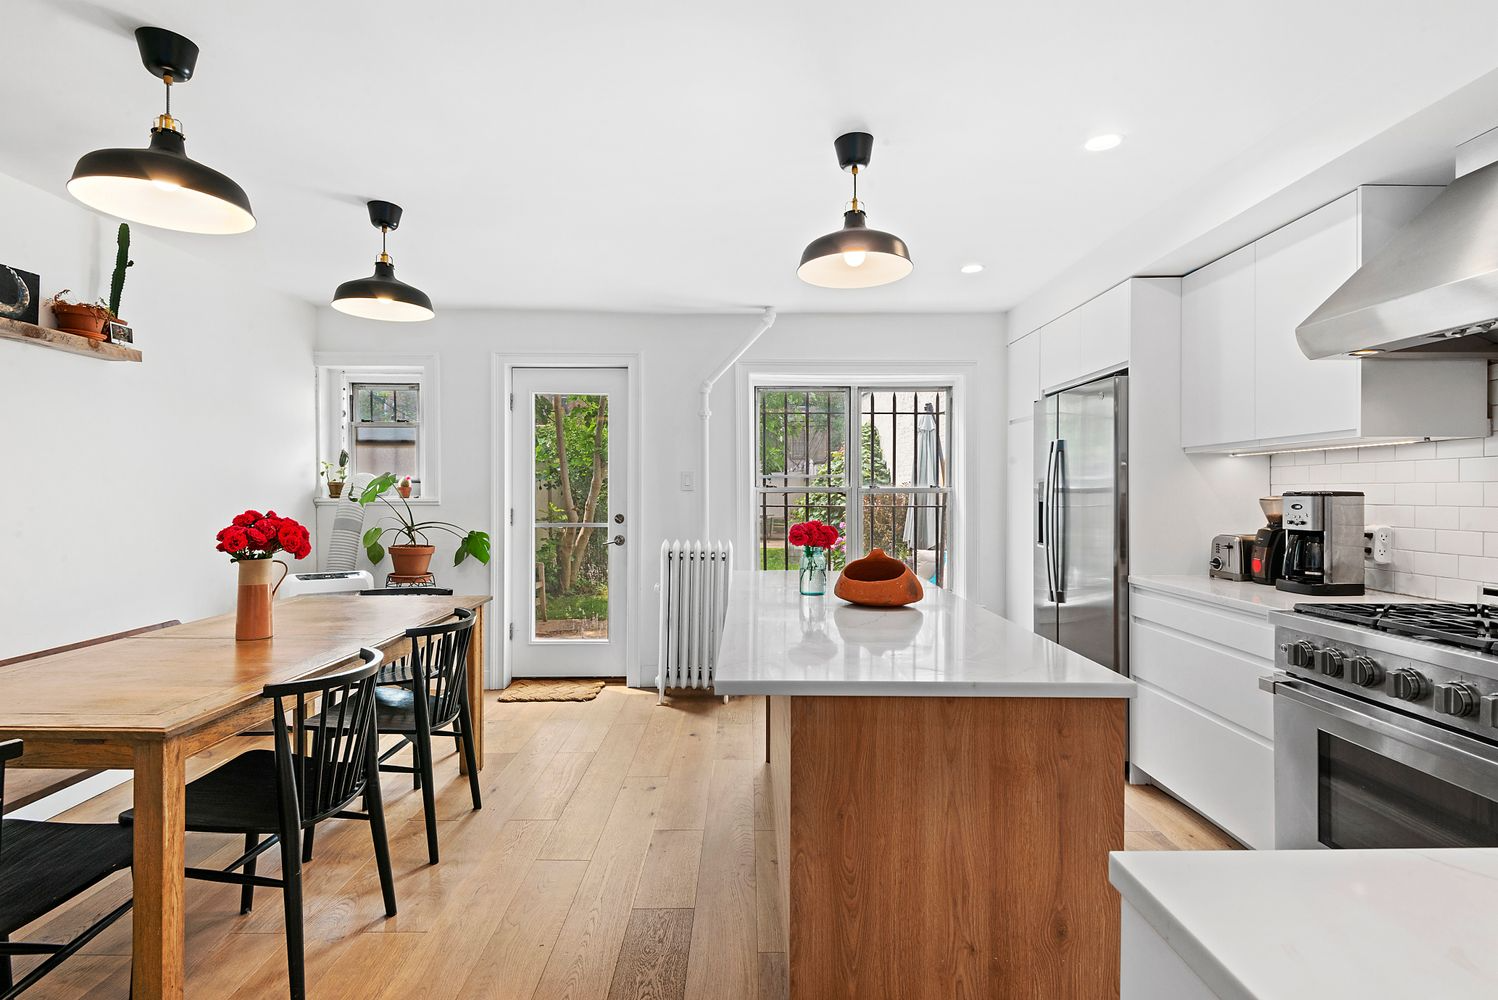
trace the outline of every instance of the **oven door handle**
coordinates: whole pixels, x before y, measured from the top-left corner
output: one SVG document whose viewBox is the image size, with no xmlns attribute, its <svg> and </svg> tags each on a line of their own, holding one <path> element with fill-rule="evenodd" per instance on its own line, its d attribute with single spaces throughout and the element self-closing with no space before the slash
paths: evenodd
<svg viewBox="0 0 1498 1000">
<path fill-rule="evenodd" d="M 1439 759 L 1491 772 L 1498 764 L 1495 760 L 1498 751 L 1491 745 L 1458 732 L 1442 728 L 1414 717 L 1365 703 L 1331 690 L 1312 686 L 1288 674 L 1277 673 L 1259 679 L 1260 687 L 1276 696 L 1405 744 Z"/>
</svg>

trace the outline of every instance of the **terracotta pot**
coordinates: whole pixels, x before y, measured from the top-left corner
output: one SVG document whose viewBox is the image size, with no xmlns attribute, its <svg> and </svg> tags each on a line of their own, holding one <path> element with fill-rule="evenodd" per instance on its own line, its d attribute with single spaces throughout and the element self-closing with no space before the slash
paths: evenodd
<svg viewBox="0 0 1498 1000">
<path fill-rule="evenodd" d="M 412 486 L 409 484 L 403 483 L 397 486 L 398 493 L 403 498 L 407 499 L 410 497 L 412 490 Z"/>
<path fill-rule="evenodd" d="M 236 640 L 249 641 L 271 638 L 273 634 L 273 602 L 275 594 L 289 572 L 289 567 L 279 560 L 265 559 L 247 559 L 238 561 L 239 576 L 236 623 Z M 280 577 L 276 578 L 275 567 L 280 567 Z"/>
<path fill-rule="evenodd" d="M 835 595 L 850 603 L 878 607 L 895 607 L 907 605 L 922 600 L 924 592 L 921 582 L 904 562 L 889 557 L 881 549 L 875 548 L 865 557 L 851 562 L 843 569 L 834 588 Z"/>
<path fill-rule="evenodd" d="M 419 576 L 429 573 L 430 563 L 436 547 L 428 545 L 391 545 L 388 550 L 394 565 L 394 573 L 399 576 Z"/>
<path fill-rule="evenodd" d="M 107 311 L 97 306 L 91 305 L 64 303 L 53 303 L 52 308 L 58 329 L 94 340 L 102 341 L 106 339 L 103 329 L 109 317 Z"/>
<path fill-rule="evenodd" d="M 327 484 L 329 497 L 336 499 L 340 497 L 344 486 L 344 482 L 337 482 L 329 481 Z"/>
</svg>

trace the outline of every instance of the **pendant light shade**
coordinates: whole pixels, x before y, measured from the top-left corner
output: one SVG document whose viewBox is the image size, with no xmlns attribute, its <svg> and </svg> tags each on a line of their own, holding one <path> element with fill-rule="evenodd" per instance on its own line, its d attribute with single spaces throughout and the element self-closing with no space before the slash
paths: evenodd
<svg viewBox="0 0 1498 1000">
<path fill-rule="evenodd" d="M 180 122 L 170 115 L 171 85 L 191 79 L 198 54 L 197 46 L 182 36 L 161 28 L 141 27 L 135 33 L 141 57 L 148 70 L 165 81 L 167 89 L 166 113 L 156 119 L 147 148 L 111 148 L 86 153 L 78 162 L 66 187 L 75 198 L 94 209 L 134 222 L 171 230 L 205 234 L 236 234 L 251 230 L 256 223 L 246 191 L 229 177 L 188 157 Z"/>
<path fill-rule="evenodd" d="M 370 277 L 356 279 L 339 284 L 331 305 L 341 312 L 363 318 L 386 321 L 407 322 L 430 320 L 435 314 L 431 300 L 423 291 L 396 278 L 393 263 L 385 248 L 385 234 L 398 228 L 402 213 L 401 207 L 385 201 L 370 201 L 368 206 L 371 223 L 382 232 L 382 250 L 375 263 L 374 272 Z"/>
<path fill-rule="evenodd" d="M 840 165 L 853 173 L 853 198 L 850 209 L 844 213 L 844 228 L 814 240 L 805 248 L 797 274 L 802 280 L 817 286 L 833 288 L 866 288 L 891 283 L 907 276 L 914 268 L 904 240 L 892 234 L 868 228 L 866 215 L 857 196 L 857 181 L 860 170 L 870 163 L 873 136 L 860 132 L 841 135 L 835 142 Z"/>
</svg>

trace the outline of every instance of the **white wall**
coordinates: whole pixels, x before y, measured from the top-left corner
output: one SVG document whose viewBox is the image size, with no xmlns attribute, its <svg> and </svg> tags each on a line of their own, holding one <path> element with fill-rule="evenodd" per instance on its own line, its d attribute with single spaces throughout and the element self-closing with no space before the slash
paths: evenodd
<svg viewBox="0 0 1498 1000">
<path fill-rule="evenodd" d="M 501 490 L 501 470 L 491 469 L 491 384 L 494 355 L 639 354 L 643 368 L 643 452 L 634 463 L 643 476 L 645 508 L 632 516 L 631 556 L 646 560 L 644 600 L 635 602 L 641 663 L 654 667 L 657 605 L 653 590 L 659 546 L 668 537 L 699 537 L 698 493 L 679 490 L 680 473 L 687 470 L 700 484 L 698 386 L 754 330 L 758 315 L 668 315 L 447 310 L 421 325 L 378 324 L 323 310 L 318 313 L 318 352 L 439 356 L 443 442 L 440 516 L 469 528 L 485 528 L 495 535 L 496 558 L 502 558 L 503 527 L 491 524 L 491 496 Z M 867 361 L 951 362 L 967 371 L 970 389 L 968 454 L 977 500 L 971 523 L 973 575 L 968 595 L 995 609 L 1002 608 L 1001 507 L 1003 464 L 1004 317 L 997 315 L 829 315 L 785 314 L 744 359 L 745 364 L 846 359 L 851 367 Z M 712 397 L 712 535 L 735 538 L 739 452 L 735 421 L 740 404 L 734 372 L 719 381 Z M 442 584 L 480 593 L 491 590 L 487 570 L 471 563 L 451 568 L 451 546 L 440 543 L 434 567 Z"/>
<path fill-rule="evenodd" d="M 1273 491 L 1330 489 L 1355 490 L 1365 492 L 1365 523 L 1387 525 L 1393 529 L 1394 547 L 1392 565 L 1367 567 L 1366 584 L 1375 589 L 1451 601 L 1478 602 L 1483 583 L 1498 583 L 1498 434 L 1487 438 L 1369 448 L 1292 453 L 1272 456 L 1271 478 Z M 1490 364 L 1489 404 L 1498 404 L 1498 364 Z M 1498 405 L 1492 405 L 1492 415 L 1498 419 Z"/>
<path fill-rule="evenodd" d="M 0 426 L 0 546 L 5 562 L 0 590 L 0 658 L 172 618 L 191 619 L 231 610 L 236 576 L 226 557 L 214 551 L 214 536 L 233 514 L 252 506 L 310 520 L 315 471 L 311 362 L 314 308 L 263 288 L 214 264 L 216 237 L 203 237 L 191 255 L 153 241 L 146 226 L 132 226 L 132 259 L 120 309 L 134 328 L 144 363 L 112 363 L 0 340 L 4 419 Z M 0 175 L 0 262 L 41 274 L 43 295 L 67 288 L 86 301 L 107 294 L 117 224 L 66 199 Z"/>
</svg>

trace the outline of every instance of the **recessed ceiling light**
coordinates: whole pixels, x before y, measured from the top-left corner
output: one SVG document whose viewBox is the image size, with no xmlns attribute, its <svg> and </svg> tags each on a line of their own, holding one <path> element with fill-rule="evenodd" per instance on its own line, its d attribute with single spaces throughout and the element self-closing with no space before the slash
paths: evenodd
<svg viewBox="0 0 1498 1000">
<path fill-rule="evenodd" d="M 964 274 L 975 274 L 984 270 L 984 264 L 973 262 L 961 266 L 960 271 Z"/>
<path fill-rule="evenodd" d="M 1095 136 L 1087 140 L 1084 145 L 1084 149 L 1091 152 L 1098 152 L 1110 150 L 1119 146 L 1123 140 L 1123 136 L 1115 133 L 1108 133 Z"/>
</svg>

